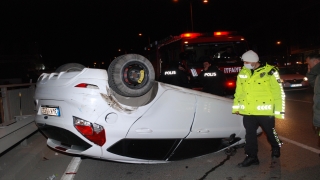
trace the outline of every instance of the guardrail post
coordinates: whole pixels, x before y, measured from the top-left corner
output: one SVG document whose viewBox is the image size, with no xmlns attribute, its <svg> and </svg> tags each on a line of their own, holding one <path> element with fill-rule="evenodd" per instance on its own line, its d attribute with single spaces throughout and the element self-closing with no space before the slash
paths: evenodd
<svg viewBox="0 0 320 180">
<path fill-rule="evenodd" d="M 0 106 L 1 118 L 1 123 L 3 123 L 9 120 L 10 115 L 8 114 L 10 113 L 9 108 L 7 94 L 7 87 L 1 87 L 1 102 Z"/>
</svg>

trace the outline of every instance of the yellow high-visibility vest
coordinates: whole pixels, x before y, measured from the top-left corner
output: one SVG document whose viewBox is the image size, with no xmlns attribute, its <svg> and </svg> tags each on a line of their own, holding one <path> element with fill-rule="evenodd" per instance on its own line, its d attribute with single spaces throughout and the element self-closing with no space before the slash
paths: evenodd
<svg viewBox="0 0 320 180">
<path fill-rule="evenodd" d="M 234 102 L 232 109 L 232 113 L 238 112 L 243 115 L 270 115 L 280 119 L 284 119 L 285 107 L 285 95 L 277 68 L 273 66 L 267 64 L 264 66 L 262 66 L 254 70 L 253 74 L 249 68 L 243 67 L 238 74 L 237 78 L 235 95 Z"/>
</svg>

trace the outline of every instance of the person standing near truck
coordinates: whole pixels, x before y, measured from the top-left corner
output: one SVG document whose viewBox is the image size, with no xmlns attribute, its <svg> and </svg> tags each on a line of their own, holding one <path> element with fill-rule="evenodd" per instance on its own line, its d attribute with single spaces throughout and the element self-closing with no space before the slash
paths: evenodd
<svg viewBox="0 0 320 180">
<path fill-rule="evenodd" d="M 190 88 L 190 84 L 189 82 L 190 78 L 185 69 L 185 67 L 183 63 L 181 62 L 176 62 L 172 64 L 172 66 L 164 71 L 161 76 L 160 81 L 165 83 L 177 86 L 188 88 Z"/>
<path fill-rule="evenodd" d="M 203 70 L 198 76 L 198 77 L 203 88 L 202 91 L 208 93 L 209 93 L 220 96 L 224 96 L 225 94 L 225 86 L 226 78 L 223 72 L 219 70 L 216 66 L 212 65 L 210 58 L 207 58 L 203 60 L 203 65 L 204 69 Z"/>
<path fill-rule="evenodd" d="M 243 124 L 246 130 L 246 134 L 245 139 L 246 139 L 245 148 L 246 157 L 243 162 L 239 163 L 237 167 L 247 167 L 251 165 L 259 165 L 258 155 L 257 130 L 259 126 L 263 129 L 271 146 L 271 157 L 276 158 L 280 157 L 280 148 L 282 143 L 279 139 L 275 129 L 275 118 L 284 119 L 285 107 L 285 96 L 277 68 L 266 63 L 259 62 L 259 57 L 254 51 L 250 50 L 241 55 L 244 65 L 238 74 L 237 78 L 234 102 L 232 109 L 232 113 L 243 116 Z"/>
</svg>

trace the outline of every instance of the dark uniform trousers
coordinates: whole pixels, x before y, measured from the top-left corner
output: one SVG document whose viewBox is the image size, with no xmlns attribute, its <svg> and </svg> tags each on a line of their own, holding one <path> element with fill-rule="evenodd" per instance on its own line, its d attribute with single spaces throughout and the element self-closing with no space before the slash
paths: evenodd
<svg viewBox="0 0 320 180">
<path fill-rule="evenodd" d="M 245 152 L 246 154 L 251 157 L 256 157 L 258 152 L 257 131 L 258 127 L 261 126 L 261 127 L 266 134 L 268 140 L 271 145 L 272 148 L 278 148 L 282 145 L 275 130 L 275 117 L 273 116 L 268 116 L 248 115 L 244 115 L 243 119 L 243 123 L 246 130 L 246 134 L 245 139 L 246 137 Z"/>
</svg>

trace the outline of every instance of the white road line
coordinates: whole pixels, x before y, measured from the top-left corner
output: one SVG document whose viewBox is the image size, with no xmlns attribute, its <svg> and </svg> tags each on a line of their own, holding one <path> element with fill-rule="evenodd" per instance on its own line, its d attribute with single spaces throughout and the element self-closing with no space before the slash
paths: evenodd
<svg viewBox="0 0 320 180">
<path fill-rule="evenodd" d="M 296 145 L 303 148 L 316 153 L 320 154 L 320 150 L 316 149 L 300 143 L 286 138 L 281 136 L 279 136 L 280 140 L 282 140 Z"/>
<path fill-rule="evenodd" d="M 76 173 L 81 162 L 81 158 L 79 157 L 74 157 L 69 164 L 65 172 L 61 178 L 61 180 L 72 180 L 74 177 Z"/>
<path fill-rule="evenodd" d="M 299 102 L 308 103 L 312 103 L 314 102 L 308 101 L 304 101 L 292 99 L 286 99 L 286 100 Z"/>
</svg>

